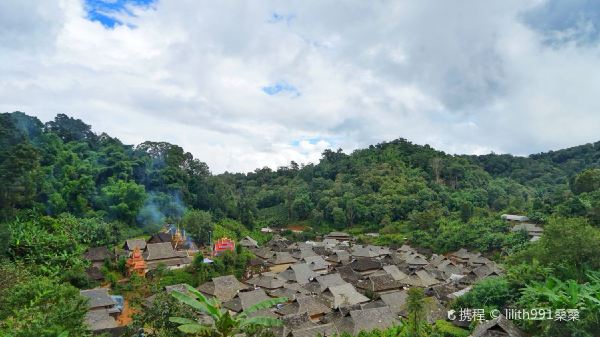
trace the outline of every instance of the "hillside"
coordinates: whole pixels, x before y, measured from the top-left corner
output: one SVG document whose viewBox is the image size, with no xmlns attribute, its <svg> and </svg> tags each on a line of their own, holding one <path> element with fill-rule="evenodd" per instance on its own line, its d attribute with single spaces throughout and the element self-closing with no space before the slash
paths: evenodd
<svg viewBox="0 0 600 337">
<path fill-rule="evenodd" d="M 568 149 L 532 155 L 525 158 L 508 155 L 454 156 L 401 139 L 375 145 L 346 154 L 340 151 L 326 150 L 318 163 L 300 167 L 294 163 L 276 170 L 264 168 L 248 173 L 212 175 L 207 165 L 177 145 L 160 142 L 145 142 L 136 146 L 126 145 L 107 134 L 95 135 L 84 122 L 59 114 L 54 121 L 43 124 L 38 119 L 19 112 L 1 114 L 0 186 L 0 214 L 5 221 L 25 210 L 33 209 L 40 214 L 57 215 L 66 212 L 79 217 L 98 217 L 136 228 L 162 224 L 166 220 L 178 222 L 187 208 L 210 211 L 217 219 L 229 218 L 239 220 L 249 228 L 260 225 L 281 226 L 301 222 L 325 231 L 334 228 L 374 230 L 394 224 L 408 225 L 423 229 L 433 225 L 428 218 L 443 214 L 466 222 L 473 216 L 494 216 L 502 212 L 527 214 L 540 220 L 554 214 L 566 216 L 588 216 L 594 222 L 597 205 L 589 195 L 576 195 L 573 185 L 580 172 L 600 166 L 600 143 L 584 145 Z"/>
<path fill-rule="evenodd" d="M 495 267 L 474 283 L 467 294 L 446 303 L 446 308 L 482 307 L 502 309 L 518 307 L 579 310 L 582 319 L 566 323 L 516 322 L 526 332 L 542 336 L 593 336 L 600 322 L 598 303 L 600 232 L 600 143 L 523 157 L 491 154 L 482 156 L 452 155 L 402 139 L 382 143 L 348 153 L 326 149 L 318 163 L 301 166 L 293 162 L 277 169 L 261 168 L 249 173 L 211 174 L 208 166 L 177 145 L 161 142 L 127 145 L 107 134 L 96 135 L 85 122 L 61 114 L 46 124 L 21 112 L 0 114 L 0 334 L 29 337 L 31 330 L 45 336 L 88 336 L 85 299 L 80 296 L 103 284 L 103 297 L 112 302 L 107 292 L 124 296 L 127 315 L 120 322 L 131 322 L 125 336 L 139 336 L 140 329 L 164 335 L 183 335 L 169 318 L 175 314 L 198 318 L 162 290 L 181 283 L 199 286 L 218 276 L 232 275 L 244 281 L 263 253 L 259 250 L 249 251 L 239 246 L 233 253 L 214 258 L 202 250 L 220 238 L 242 239 L 254 246 L 265 244 L 273 235 L 260 232 L 262 227 L 270 226 L 292 241 L 290 251 L 302 255 L 306 250 L 293 250 L 307 240 L 319 239 L 331 231 L 347 231 L 355 240 L 352 248 L 342 245 L 334 247 L 360 255 L 365 253 L 359 244 L 369 243 L 367 250 L 394 252 L 377 258 L 376 265 L 395 265 L 406 268 L 402 261 L 390 260 L 400 246 L 412 245 L 429 262 L 450 256 L 460 256 L 467 248 L 475 258 Z M 155 260 L 151 274 L 131 274 L 129 261 L 136 253 L 128 244 L 135 241 L 167 248 L 166 259 L 178 265 L 174 270 Z M 177 235 L 159 230 L 169 223 L 169 231 L 185 229 L 186 240 L 176 241 L 194 249 L 193 255 L 173 248 L 171 243 L 161 242 L 166 235 L 172 242 Z M 421 328 L 448 335 L 464 336 L 467 332 L 441 320 Z M 533 231 L 514 229 L 511 223 L 500 218 L 505 213 L 526 215 Z M 142 303 L 156 296 L 161 305 L 149 308 Z M 281 250 L 281 241 L 270 240 L 269 247 Z M 142 268 L 151 260 L 138 251 Z M 276 254 L 269 250 L 260 265 Z M 445 277 L 443 286 L 455 286 Z M 377 299 L 373 293 L 366 291 L 372 301 Z M 403 324 L 416 326 L 409 318 Z M 99 251 L 104 257 L 93 261 Z M 215 260 L 207 265 L 205 256 Z"/>
</svg>

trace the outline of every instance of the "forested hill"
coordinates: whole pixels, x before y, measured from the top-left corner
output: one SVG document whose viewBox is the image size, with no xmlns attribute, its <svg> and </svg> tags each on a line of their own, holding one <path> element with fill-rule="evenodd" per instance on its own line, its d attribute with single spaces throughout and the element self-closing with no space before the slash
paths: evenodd
<svg viewBox="0 0 600 337">
<path fill-rule="evenodd" d="M 552 214 L 587 217 L 594 223 L 600 223 L 600 151 L 600 142 L 563 150 L 533 155 L 525 158 L 507 155 L 455 156 L 401 139 L 358 150 L 349 155 L 340 151 L 325 150 L 319 163 L 300 166 L 295 163 L 276 169 L 263 168 L 247 174 L 231 173 L 211 175 L 208 166 L 177 145 L 161 142 L 145 142 L 136 146 L 127 145 L 106 134 L 95 134 L 86 123 L 61 114 L 46 124 L 21 112 L 0 114 L 0 213 L 3 221 L 34 214 L 55 216 L 65 213 L 81 218 L 98 218 L 132 228 L 150 228 L 168 221 L 179 222 L 187 209 L 208 210 L 216 221 L 227 218 L 237 220 L 247 227 L 301 225 L 311 226 L 320 232 L 338 228 L 357 232 L 406 233 L 414 240 L 438 250 L 453 248 L 462 242 L 440 244 L 422 239 L 425 234 L 462 223 L 475 222 L 485 227 L 502 212 L 523 213 L 540 222 Z M 489 249 L 492 240 L 475 244 Z"/>
</svg>

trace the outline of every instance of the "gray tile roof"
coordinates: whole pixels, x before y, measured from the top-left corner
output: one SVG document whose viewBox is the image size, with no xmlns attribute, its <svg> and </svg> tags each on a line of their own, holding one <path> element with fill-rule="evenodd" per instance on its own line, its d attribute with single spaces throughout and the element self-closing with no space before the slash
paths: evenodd
<svg viewBox="0 0 600 337">
<path fill-rule="evenodd" d="M 262 248 L 252 250 L 253 254 L 262 259 L 265 260 L 271 259 L 275 254 L 270 248 L 266 247 L 262 247 Z"/>
<path fill-rule="evenodd" d="M 399 314 L 404 308 L 406 304 L 408 297 L 407 291 L 406 290 L 398 291 L 379 295 L 381 299 L 395 314 Z"/>
<path fill-rule="evenodd" d="M 244 247 L 258 247 L 258 242 L 249 236 L 247 236 L 240 240 L 238 244 Z"/>
<path fill-rule="evenodd" d="M 471 335 L 471 337 L 478 337 L 489 336 L 485 334 L 490 330 L 503 331 L 506 333 L 506 337 L 525 337 L 526 335 L 509 320 L 501 314 L 500 316 L 496 318 L 483 323 L 478 325 L 475 329 Z"/>
<path fill-rule="evenodd" d="M 335 250 L 331 255 L 327 257 L 327 260 L 333 262 L 343 264 L 349 263 L 351 261 L 351 257 L 350 253 L 344 250 Z"/>
<path fill-rule="evenodd" d="M 281 308 L 276 311 L 281 315 L 288 315 L 293 314 L 306 313 L 310 316 L 329 313 L 331 310 L 324 299 L 319 296 L 311 295 L 300 295 L 291 303 L 286 304 Z"/>
<path fill-rule="evenodd" d="M 270 296 L 275 297 L 285 297 L 292 301 L 301 293 L 293 289 L 287 288 L 280 288 L 273 290 L 267 291 Z"/>
<path fill-rule="evenodd" d="M 381 263 L 378 261 L 374 259 L 361 257 L 356 259 L 352 262 L 350 264 L 351 268 L 356 271 L 361 272 L 369 271 L 374 270 L 381 269 L 382 267 Z"/>
<path fill-rule="evenodd" d="M 266 300 L 270 299 L 262 288 L 257 290 L 242 292 L 238 293 L 238 297 L 240 298 L 241 302 L 242 309 L 245 310 L 250 307 L 256 304 Z"/>
<path fill-rule="evenodd" d="M 309 265 L 304 263 L 305 264 L 294 264 L 290 266 L 285 270 L 279 273 L 279 277 L 292 282 L 296 282 L 302 285 L 306 284 L 314 278 L 318 275 L 314 271 L 310 269 Z"/>
<path fill-rule="evenodd" d="M 294 251 L 292 254 L 293 257 L 299 260 L 301 260 L 307 257 L 312 257 L 317 255 L 314 251 L 312 246 L 308 247 L 302 247 L 299 249 Z"/>
<path fill-rule="evenodd" d="M 85 323 L 90 329 L 92 331 L 96 331 L 100 330 L 116 328 L 118 325 L 114 318 L 109 314 L 108 310 L 104 309 L 98 309 L 96 310 L 92 310 L 87 312 L 84 319 Z"/>
<path fill-rule="evenodd" d="M 143 250 L 146 248 L 146 241 L 143 239 L 127 239 L 125 243 L 124 248 L 130 251 L 132 251 L 137 247 Z"/>
<path fill-rule="evenodd" d="M 441 283 L 441 281 L 437 280 L 426 271 L 424 270 L 420 270 L 415 273 L 421 280 L 421 282 L 424 287 L 430 287 L 437 284 Z"/>
<path fill-rule="evenodd" d="M 81 290 L 80 295 L 85 297 L 89 299 L 88 303 L 88 307 L 92 309 L 102 307 L 113 306 L 117 304 L 110 296 L 108 292 L 109 289 L 105 288 L 96 288 L 98 289 Z"/>
<path fill-rule="evenodd" d="M 172 244 L 169 242 L 163 242 L 161 243 L 157 243 L 147 244 L 146 248 L 143 254 L 144 260 L 148 261 L 166 259 L 179 257 L 183 257 L 181 253 L 176 252 L 173 248 Z"/>
<path fill-rule="evenodd" d="M 111 259 L 114 258 L 114 254 L 111 253 L 107 248 L 102 246 L 103 247 L 92 247 L 87 250 L 84 255 L 84 258 L 93 262 L 102 262 L 107 259 Z"/>
<path fill-rule="evenodd" d="M 223 302 L 231 300 L 238 292 L 238 291 L 243 290 L 248 288 L 248 286 L 240 282 L 232 275 L 227 275 L 213 278 L 212 280 L 201 285 L 198 288 L 199 291 L 205 294 L 216 297 L 218 299 Z"/>
<path fill-rule="evenodd" d="M 354 335 L 358 334 L 361 331 L 370 331 L 375 329 L 384 330 L 400 323 L 396 315 L 392 313 L 389 307 L 378 307 L 369 309 L 351 311 L 349 324 L 343 330 L 338 327 L 338 330 L 347 332 Z"/>
<path fill-rule="evenodd" d="M 391 275 L 387 274 L 381 274 L 377 275 L 371 275 L 367 278 L 358 282 L 357 287 L 362 289 L 369 290 L 375 292 L 386 292 L 397 289 L 401 289 L 404 284 L 399 281 L 394 279 Z"/>
<path fill-rule="evenodd" d="M 347 283 L 341 276 L 339 273 L 330 273 L 332 274 L 328 274 L 316 277 L 316 281 L 320 286 L 321 291 L 325 291 L 328 287 L 340 285 Z"/>
<path fill-rule="evenodd" d="M 296 259 L 291 256 L 289 252 L 275 252 L 275 254 L 270 258 L 268 262 L 273 265 L 285 264 L 296 263 L 297 261 Z"/>
<path fill-rule="evenodd" d="M 408 277 L 404 272 L 400 271 L 398 267 L 394 265 L 388 265 L 383 267 L 383 268 L 385 271 L 385 272 L 392 276 L 395 280 L 402 280 Z"/>
<path fill-rule="evenodd" d="M 369 298 L 368 298 L 357 291 L 352 284 L 348 283 L 343 284 L 334 286 L 330 286 L 323 294 L 323 295 L 330 300 L 331 307 L 335 309 L 341 307 L 349 306 L 361 303 L 369 302 Z"/>
<path fill-rule="evenodd" d="M 338 334 L 338 331 L 334 324 L 331 323 L 327 324 L 322 324 L 309 327 L 302 329 L 292 331 L 292 337 L 302 337 L 333 336 Z"/>
<path fill-rule="evenodd" d="M 256 276 L 253 278 L 246 281 L 246 283 L 259 287 L 267 289 L 275 289 L 283 287 L 285 281 L 270 275 L 266 275 L 262 275 Z"/>
<path fill-rule="evenodd" d="M 321 256 L 313 255 L 315 256 L 310 256 L 306 257 L 303 259 L 306 264 L 308 264 L 311 270 L 320 270 L 327 269 L 331 264 L 323 259 Z"/>
</svg>

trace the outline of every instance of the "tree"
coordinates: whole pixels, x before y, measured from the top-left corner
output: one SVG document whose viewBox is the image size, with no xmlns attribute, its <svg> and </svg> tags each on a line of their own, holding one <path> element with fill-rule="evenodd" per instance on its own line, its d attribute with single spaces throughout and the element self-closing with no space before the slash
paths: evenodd
<svg viewBox="0 0 600 337">
<path fill-rule="evenodd" d="M 514 265 L 524 262 L 532 263 L 533 259 L 539 261 L 542 266 L 549 267 L 554 269 L 554 275 L 562 279 L 572 279 L 581 280 L 585 278 L 585 273 L 587 269 L 595 270 L 600 269 L 600 230 L 588 224 L 584 219 L 576 218 L 569 219 L 563 218 L 551 218 L 544 228 L 544 233 L 540 240 L 532 244 L 526 249 L 511 256 L 509 261 Z"/>
<path fill-rule="evenodd" d="M 9 247 L 9 255 L 12 259 L 25 262 L 37 271 L 45 275 L 57 276 L 69 269 L 80 268 L 84 263 L 82 256 L 85 249 L 80 242 L 78 236 L 79 224 L 74 217 L 65 216 L 57 219 L 49 217 L 36 218 L 32 220 L 17 220 L 9 223 L 9 229 L 11 233 L 11 241 Z"/>
<path fill-rule="evenodd" d="M 431 159 L 431 167 L 434 177 L 434 181 L 439 184 L 441 181 L 440 176 L 444 166 L 444 162 L 442 158 L 438 157 L 435 157 Z"/>
<path fill-rule="evenodd" d="M 424 325 L 428 325 L 425 319 L 425 301 L 426 299 L 422 288 L 415 287 L 411 287 L 408 291 L 407 307 L 408 313 L 408 323 L 407 325 L 408 337 L 425 337 L 424 330 Z"/>
<path fill-rule="evenodd" d="M 190 295 L 177 291 L 172 292 L 172 296 L 200 312 L 207 315 L 212 318 L 214 324 L 202 324 L 195 320 L 181 317 L 171 317 L 169 321 L 180 324 L 178 329 L 184 333 L 195 334 L 200 336 L 221 337 L 227 337 L 237 335 L 257 326 L 272 327 L 282 325 L 281 321 L 273 318 L 256 316 L 250 318 L 247 316 L 260 310 L 269 308 L 279 303 L 283 303 L 287 302 L 287 298 L 274 298 L 260 302 L 246 309 L 240 314 L 232 314 L 226 309 L 222 309 L 216 299 L 208 299 L 197 290 L 186 284 L 186 288 Z"/>
<path fill-rule="evenodd" d="M 187 234 L 191 236 L 196 242 L 201 244 L 210 245 L 210 234 L 214 229 L 214 225 L 213 221 L 212 216 L 209 212 L 205 211 L 197 210 L 188 210 L 185 214 L 182 220 L 182 227 L 185 229 Z"/>
<path fill-rule="evenodd" d="M 490 312 L 494 309 L 498 310 L 502 310 L 508 302 L 512 300 L 514 295 L 511 292 L 507 280 L 501 277 L 490 277 L 477 282 L 469 292 L 457 299 L 454 305 L 455 309 L 466 308 L 478 308 L 485 309 L 486 312 Z"/>
<path fill-rule="evenodd" d="M 572 186 L 572 189 L 575 194 L 579 194 L 587 192 L 591 192 L 600 189 L 600 169 L 591 169 L 587 170 L 576 176 L 576 177 Z"/>
<path fill-rule="evenodd" d="M 107 207 L 109 218 L 119 220 L 131 224 L 135 223 L 137 216 L 147 197 L 144 186 L 138 184 L 132 181 L 117 180 L 111 179 L 107 185 L 102 190 L 104 202 Z"/>
<path fill-rule="evenodd" d="M 298 218 L 302 220 L 307 218 L 310 214 L 312 209 L 313 209 L 313 205 L 307 192 L 302 192 L 297 194 L 293 202 L 292 207 L 294 212 Z"/>
<path fill-rule="evenodd" d="M 35 336 L 46 337 L 63 336 L 66 332 L 70 336 L 91 336 L 84 322 L 84 318 L 87 311 L 87 300 L 79 295 L 79 290 L 70 285 L 59 283 L 52 278 L 44 277 L 31 277 L 14 284 L 5 292 L 6 296 L 0 297 L 0 335 L 19 337 Z"/>
<path fill-rule="evenodd" d="M 86 124 L 79 119 L 72 118 L 64 114 L 58 114 L 53 121 L 48 122 L 45 126 L 46 130 L 56 134 L 66 143 L 72 141 L 80 141 L 84 140 L 94 142 L 97 140 L 97 136 L 91 131 L 91 126 Z"/>
<path fill-rule="evenodd" d="M 462 221 L 466 223 L 472 217 L 474 209 L 473 204 L 467 201 L 465 201 L 461 203 L 460 208 L 460 216 Z"/>
<path fill-rule="evenodd" d="M 127 336 L 139 336 L 139 332 L 143 330 L 146 337 L 153 337 L 181 336 L 186 335 L 178 329 L 179 324 L 171 322 L 169 318 L 173 316 L 184 317 L 190 319 L 198 319 L 197 315 L 192 308 L 178 301 L 168 293 L 163 292 L 156 295 L 152 302 L 152 305 L 147 306 L 140 312 L 134 315 L 133 321 L 128 328 Z"/>
</svg>

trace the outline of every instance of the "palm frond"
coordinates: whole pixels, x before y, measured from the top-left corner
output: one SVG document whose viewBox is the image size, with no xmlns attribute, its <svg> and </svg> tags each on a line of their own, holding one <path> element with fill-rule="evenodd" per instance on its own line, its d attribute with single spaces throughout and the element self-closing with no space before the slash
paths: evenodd
<svg viewBox="0 0 600 337">
<path fill-rule="evenodd" d="M 219 316 L 215 316 L 215 309 L 213 306 L 212 308 L 204 303 L 202 303 L 188 295 L 178 291 L 173 291 L 171 294 L 172 296 L 181 302 L 190 306 L 202 312 L 212 316 L 213 318 L 217 318 Z"/>
<path fill-rule="evenodd" d="M 177 328 L 181 331 L 185 333 L 194 334 L 208 334 L 214 330 L 210 327 L 204 326 L 197 323 L 193 324 L 187 324 L 181 325 Z"/>
<path fill-rule="evenodd" d="M 179 317 L 169 317 L 169 321 L 174 323 L 185 324 L 197 324 L 199 323 L 195 321 L 190 319 Z"/>
</svg>

